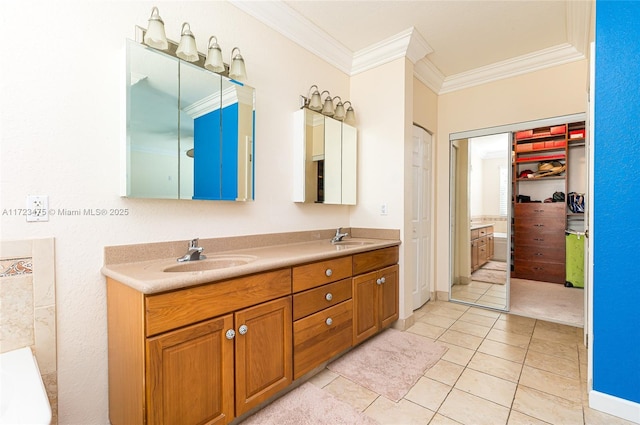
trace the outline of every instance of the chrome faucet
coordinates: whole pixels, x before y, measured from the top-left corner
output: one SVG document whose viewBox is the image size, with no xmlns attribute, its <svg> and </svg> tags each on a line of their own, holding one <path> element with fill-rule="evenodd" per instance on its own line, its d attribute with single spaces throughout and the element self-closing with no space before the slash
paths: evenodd
<svg viewBox="0 0 640 425">
<path fill-rule="evenodd" d="M 198 238 L 191 240 L 189 245 L 188 252 L 183 256 L 177 259 L 178 262 L 197 261 L 206 258 L 202 253 L 204 248 L 198 246 L 199 240 Z"/>
<path fill-rule="evenodd" d="M 338 228 L 337 228 L 335 236 L 331 239 L 331 243 L 335 244 L 336 243 L 342 241 L 344 237 L 348 236 L 348 233 L 340 233 L 342 228 L 340 227 Z"/>
</svg>

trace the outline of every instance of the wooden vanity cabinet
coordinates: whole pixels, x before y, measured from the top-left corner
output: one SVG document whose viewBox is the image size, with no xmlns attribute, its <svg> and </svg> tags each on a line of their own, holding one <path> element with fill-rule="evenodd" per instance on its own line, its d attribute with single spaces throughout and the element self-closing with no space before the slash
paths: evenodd
<svg viewBox="0 0 640 425">
<path fill-rule="evenodd" d="M 211 424 L 229 422 L 287 387 L 292 381 L 292 306 L 290 269 L 284 269 L 153 295 L 145 295 L 112 279 L 107 280 L 109 351 L 109 376 L 110 420 L 113 425 L 189 423 Z"/>
<path fill-rule="evenodd" d="M 397 264 L 398 258 L 398 247 L 391 247 L 354 255 L 353 262 L 354 271 L 353 284 L 353 306 L 354 312 L 353 335 L 353 346 L 358 344 L 388 327 L 399 318 L 399 268 Z"/>
<path fill-rule="evenodd" d="M 494 249 L 493 226 L 487 226 L 479 228 L 470 231 L 471 239 L 471 271 L 472 273 L 480 268 L 490 260 L 493 256 Z"/>
</svg>

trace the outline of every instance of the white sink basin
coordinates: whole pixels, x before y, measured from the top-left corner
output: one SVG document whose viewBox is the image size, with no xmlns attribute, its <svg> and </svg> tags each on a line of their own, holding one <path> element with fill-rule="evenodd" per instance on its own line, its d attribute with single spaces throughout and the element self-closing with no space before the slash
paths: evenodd
<svg viewBox="0 0 640 425">
<path fill-rule="evenodd" d="M 36 361 L 29 347 L 19 349 L 0 354 L 0 424 L 11 424 L 15 425 L 24 424 L 51 424 L 51 409 Z"/>
</svg>

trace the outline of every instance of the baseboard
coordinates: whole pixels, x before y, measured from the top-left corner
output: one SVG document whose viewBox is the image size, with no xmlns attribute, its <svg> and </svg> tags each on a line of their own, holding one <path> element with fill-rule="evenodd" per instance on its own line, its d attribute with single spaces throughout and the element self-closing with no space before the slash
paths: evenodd
<svg viewBox="0 0 640 425">
<path fill-rule="evenodd" d="M 392 324 L 392 328 L 403 331 L 405 331 L 409 328 L 415 324 L 415 318 L 414 314 L 412 314 L 408 317 L 403 319 L 399 319 L 395 322 Z"/>
<path fill-rule="evenodd" d="M 449 301 L 449 292 L 445 291 L 436 291 L 435 295 L 436 296 L 431 298 L 435 300 L 436 301 Z"/>
<path fill-rule="evenodd" d="M 623 399 L 593 390 L 589 392 L 589 407 L 596 410 L 639 424 L 640 424 L 640 404 Z"/>
</svg>

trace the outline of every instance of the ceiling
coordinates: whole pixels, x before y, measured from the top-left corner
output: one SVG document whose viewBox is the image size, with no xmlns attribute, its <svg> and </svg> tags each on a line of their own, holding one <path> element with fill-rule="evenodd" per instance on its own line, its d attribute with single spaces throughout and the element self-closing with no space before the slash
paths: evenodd
<svg viewBox="0 0 640 425">
<path fill-rule="evenodd" d="M 403 56 L 408 57 L 414 64 L 414 75 L 437 93 L 443 93 L 585 58 L 588 47 L 592 5 L 592 0 L 508 0 L 498 1 L 476 0 L 378 0 L 342 1 L 332 0 L 258 1 L 230 0 L 233 4 L 348 74 L 353 75 Z"/>
</svg>

